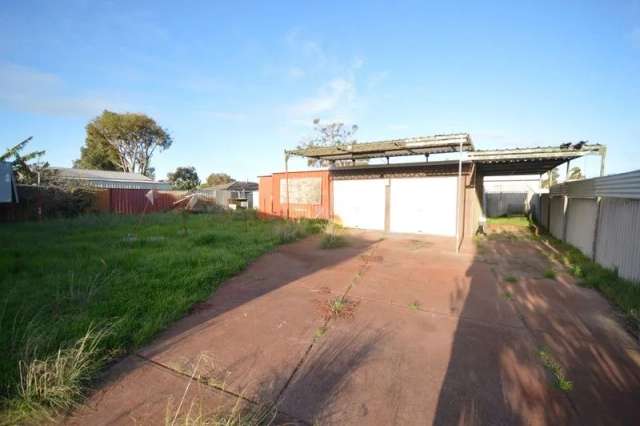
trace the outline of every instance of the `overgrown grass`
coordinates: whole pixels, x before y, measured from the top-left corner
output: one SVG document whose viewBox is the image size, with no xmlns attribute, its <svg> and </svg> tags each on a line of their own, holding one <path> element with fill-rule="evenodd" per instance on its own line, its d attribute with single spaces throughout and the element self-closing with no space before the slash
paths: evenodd
<svg viewBox="0 0 640 426">
<path fill-rule="evenodd" d="M 616 306 L 636 335 L 640 332 L 640 284 L 629 281 L 618 276 L 616 271 L 605 268 L 594 262 L 577 249 L 546 234 L 540 237 L 559 251 L 560 255 L 556 256 L 578 280 L 580 285 L 598 290 L 603 295 Z"/>
<path fill-rule="evenodd" d="M 528 227 L 530 224 L 529 219 L 525 216 L 502 216 L 504 217 L 487 218 L 487 224 L 492 225 L 506 225 Z"/>
<path fill-rule="evenodd" d="M 331 249 L 343 247 L 349 244 L 348 242 L 342 233 L 343 231 L 342 227 L 334 223 L 330 223 L 326 225 L 320 244 L 321 248 L 326 249 Z"/>
<path fill-rule="evenodd" d="M 54 383 L 70 371 L 84 371 L 70 382 L 70 401 L 77 398 L 76 386 L 92 375 L 101 358 L 120 356 L 149 341 L 156 333 L 184 315 L 193 304 L 208 297 L 222 281 L 244 268 L 249 262 L 278 245 L 321 230 L 324 225 L 321 221 L 260 221 L 250 214 L 182 215 L 168 213 L 144 216 L 88 216 L 37 223 L 0 224 L 0 383 L 0 416 L 18 407 L 37 406 L 59 408 L 67 407 L 66 397 L 60 399 L 48 384 Z M 86 332 L 96 325 L 113 324 L 109 332 L 98 339 L 88 338 Z"/>
<path fill-rule="evenodd" d="M 538 354 L 543 364 L 549 371 L 552 375 L 554 379 L 554 385 L 561 390 L 567 392 L 573 390 L 573 383 L 566 378 L 564 370 L 557 360 L 553 357 L 549 350 L 543 348 L 539 350 Z"/>
</svg>

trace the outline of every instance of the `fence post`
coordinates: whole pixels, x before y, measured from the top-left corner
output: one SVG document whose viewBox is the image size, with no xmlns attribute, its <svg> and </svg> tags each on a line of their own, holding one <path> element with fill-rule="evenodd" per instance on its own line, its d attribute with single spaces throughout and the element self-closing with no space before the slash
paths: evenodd
<svg viewBox="0 0 640 426">
<path fill-rule="evenodd" d="M 602 201 L 602 197 L 596 197 L 596 205 L 597 203 L 596 212 L 595 225 L 594 230 L 594 234 L 592 250 L 592 259 L 595 263 L 596 261 L 596 254 L 597 246 L 598 232 L 600 224 L 599 222 L 600 220 L 601 205 Z"/>
<path fill-rule="evenodd" d="M 568 218 L 568 212 L 569 196 L 565 195 L 564 197 L 563 195 L 563 220 L 562 241 L 566 243 L 566 237 Z"/>
</svg>

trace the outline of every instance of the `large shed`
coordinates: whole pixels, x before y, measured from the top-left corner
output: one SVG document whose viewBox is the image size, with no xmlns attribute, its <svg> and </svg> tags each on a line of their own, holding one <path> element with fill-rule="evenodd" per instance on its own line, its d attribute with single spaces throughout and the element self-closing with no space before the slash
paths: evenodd
<svg viewBox="0 0 640 426">
<path fill-rule="evenodd" d="M 285 165 L 290 156 L 302 156 L 328 164 L 328 169 L 299 172 L 281 172 L 260 178 L 260 210 L 263 214 L 286 217 L 317 217 L 334 220 L 348 227 L 403 233 L 420 233 L 456 237 L 459 243 L 462 238 L 473 235 L 483 214 L 483 176 L 523 174 L 542 174 L 561 164 L 582 156 L 593 153 L 604 155 L 604 147 L 599 145 L 567 144 L 561 146 L 487 151 L 475 150 L 470 135 L 463 133 L 455 134 L 308 148 L 285 151 Z M 409 163 L 391 163 L 390 157 L 421 156 L 425 161 Z M 452 152 L 458 159 L 433 162 L 432 155 Z M 386 159 L 386 164 L 357 164 L 360 161 L 375 158 Z"/>
</svg>

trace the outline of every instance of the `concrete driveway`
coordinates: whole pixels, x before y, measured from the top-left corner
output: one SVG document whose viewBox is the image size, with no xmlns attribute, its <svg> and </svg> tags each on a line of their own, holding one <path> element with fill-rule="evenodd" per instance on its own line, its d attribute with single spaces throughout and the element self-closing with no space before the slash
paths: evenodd
<svg viewBox="0 0 640 426">
<path fill-rule="evenodd" d="M 317 237 L 285 246 L 257 260 L 247 270 L 225 283 L 213 296 L 148 346 L 113 367 L 99 390 L 65 422 L 72 424 L 159 424 L 190 411 L 206 415 L 231 409 L 237 403 L 250 407 L 255 403 L 276 404 L 279 413 L 275 423 L 314 424 L 440 424 L 640 424 L 640 348 L 618 322 L 612 309 L 596 292 L 576 286 L 568 275 L 544 254 L 546 249 L 534 241 L 498 237 L 477 247 L 469 241 L 460 255 L 454 252 L 452 239 L 381 234 L 372 232 L 350 232 L 348 247 L 321 251 Z M 543 364 L 541 351 L 552 357 L 574 387 L 566 392 L 555 386 L 553 374 Z M 328 318 L 327 302 L 343 295 L 351 302 L 349 315 Z M 551 267 L 557 271 L 556 279 L 543 279 L 543 272 Z M 517 282 L 504 280 L 511 275 Z"/>
</svg>

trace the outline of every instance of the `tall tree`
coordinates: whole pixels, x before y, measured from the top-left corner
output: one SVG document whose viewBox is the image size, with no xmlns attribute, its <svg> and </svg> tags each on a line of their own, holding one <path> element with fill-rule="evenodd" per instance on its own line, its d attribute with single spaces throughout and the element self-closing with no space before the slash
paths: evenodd
<svg viewBox="0 0 640 426">
<path fill-rule="evenodd" d="M 354 124 L 350 127 L 345 126 L 343 122 L 321 123 L 320 119 L 313 119 L 314 131 L 314 135 L 298 144 L 298 149 L 348 144 L 357 143 L 353 135 L 358 131 L 358 126 Z M 326 166 L 327 162 L 322 160 L 312 159 L 308 159 L 308 166 Z"/>
<path fill-rule="evenodd" d="M 236 180 L 232 178 L 228 174 L 224 173 L 212 173 L 207 177 L 206 182 L 206 186 L 214 186 L 233 182 Z"/>
<path fill-rule="evenodd" d="M 585 179 L 585 175 L 581 171 L 580 167 L 576 166 L 570 169 L 569 174 L 567 180 L 578 180 Z"/>
<path fill-rule="evenodd" d="M 44 150 L 34 151 L 24 154 L 22 152 L 27 145 L 33 138 L 30 137 L 10 148 L 8 148 L 4 154 L 0 155 L 0 161 L 10 162 L 17 181 L 24 184 L 32 184 L 37 182 L 39 175 L 45 172 L 49 165 L 47 162 L 37 161 L 46 154 Z"/>
<path fill-rule="evenodd" d="M 557 168 L 555 168 L 546 173 L 546 178 L 542 180 L 541 184 L 542 188 L 549 188 L 557 183 L 558 183 L 559 176 L 559 172 Z"/>
<path fill-rule="evenodd" d="M 81 157 L 75 165 L 111 170 L 115 169 L 135 173 L 141 173 L 147 175 L 151 173 L 151 158 L 156 150 L 162 151 L 169 148 L 173 142 L 171 136 L 151 118 L 144 114 L 132 113 L 124 113 L 120 114 L 105 110 L 101 115 L 95 118 L 87 124 L 86 129 L 87 134 L 85 147 L 81 150 Z"/>
<path fill-rule="evenodd" d="M 170 183 L 171 182 L 173 187 L 180 190 L 190 190 L 196 188 L 200 184 L 200 180 L 194 167 L 190 167 L 178 167 L 174 173 L 168 173 L 167 177 Z"/>
</svg>

